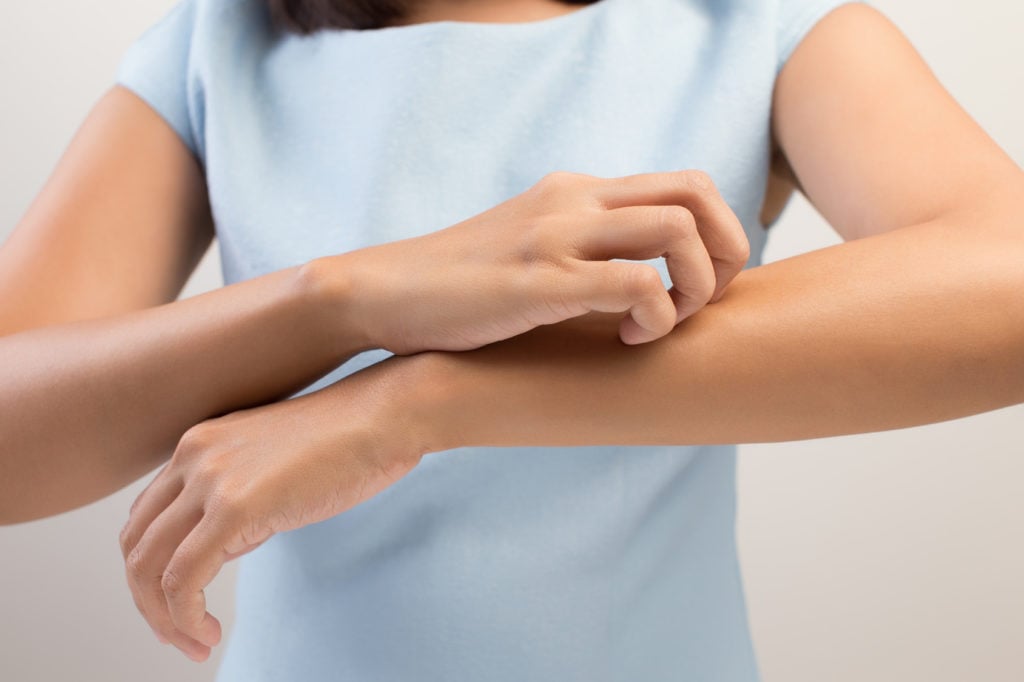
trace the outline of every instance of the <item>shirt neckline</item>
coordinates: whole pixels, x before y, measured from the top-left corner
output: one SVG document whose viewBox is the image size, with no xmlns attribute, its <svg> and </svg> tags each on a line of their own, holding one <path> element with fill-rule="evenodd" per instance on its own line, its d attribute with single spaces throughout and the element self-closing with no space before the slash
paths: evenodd
<svg viewBox="0 0 1024 682">
<path fill-rule="evenodd" d="M 490 33 L 522 33 L 534 30 L 543 30 L 554 26 L 569 25 L 575 22 L 582 22 L 602 12 L 617 0 L 598 0 L 595 2 L 581 7 L 571 12 L 542 19 L 520 22 L 485 22 L 454 20 L 440 20 L 397 26 L 388 26 L 370 29 L 343 29 L 344 33 L 367 35 L 397 35 L 401 33 L 414 33 L 430 31 L 456 31 Z"/>
</svg>

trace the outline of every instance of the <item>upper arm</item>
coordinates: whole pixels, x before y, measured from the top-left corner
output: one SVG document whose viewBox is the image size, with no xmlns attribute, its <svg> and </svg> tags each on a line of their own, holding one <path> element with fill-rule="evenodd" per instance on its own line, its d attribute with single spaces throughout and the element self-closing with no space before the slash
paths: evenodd
<svg viewBox="0 0 1024 682">
<path fill-rule="evenodd" d="M 38 326 L 116 314 L 173 301 L 212 241 L 213 227 L 203 172 L 195 156 L 171 126 L 144 101 L 128 89 L 116 84 L 99 99 L 69 144 L 46 183 L 0 250 L 0 335 Z"/>
<path fill-rule="evenodd" d="M 1020 195 L 1024 174 L 943 87 L 901 31 L 880 12 L 862 3 L 840 5 L 818 22 L 796 48 L 777 76 L 772 107 L 773 134 L 809 200 L 846 240 L 931 220 L 942 215 L 976 208 L 980 203 Z"/>
</svg>

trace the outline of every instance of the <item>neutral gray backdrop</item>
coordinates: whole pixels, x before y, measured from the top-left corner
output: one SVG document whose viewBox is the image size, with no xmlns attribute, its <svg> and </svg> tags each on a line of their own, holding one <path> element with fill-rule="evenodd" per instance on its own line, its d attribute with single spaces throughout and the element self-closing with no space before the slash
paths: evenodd
<svg viewBox="0 0 1024 682">
<path fill-rule="evenodd" d="M 753 630 L 765 682 L 961 681 L 1021 682 L 1024 673 L 1024 406 L 957 421 L 895 432 L 742 448 L 740 475 L 740 548 Z M 125 584 L 117 534 L 151 474 L 109 498 L 57 517 L 0 529 L 0 681 L 48 680 L 212 680 L 222 647 L 204 665 L 191 662 L 173 648 L 160 645 L 135 609 Z M 173 4 L 173 0 L 123 0 L 85 3 L 74 0 L 43 0 L 0 4 L 0 82 L 4 92 L 0 120 L 0 237 L 6 237 L 30 203 L 90 107 L 111 83 L 115 65 L 126 46 Z M 942 4 L 923 0 L 874 0 L 907 34 L 947 87 L 1020 166 L 1024 160 L 1024 40 L 1024 4 L 1000 0 Z M 796 198 L 771 236 L 769 260 L 836 243 L 836 236 L 806 202 Z M 231 628 L 235 562 L 228 565 L 208 590 L 210 610 Z M 214 248 L 190 282 L 185 297 L 222 285 Z"/>
</svg>

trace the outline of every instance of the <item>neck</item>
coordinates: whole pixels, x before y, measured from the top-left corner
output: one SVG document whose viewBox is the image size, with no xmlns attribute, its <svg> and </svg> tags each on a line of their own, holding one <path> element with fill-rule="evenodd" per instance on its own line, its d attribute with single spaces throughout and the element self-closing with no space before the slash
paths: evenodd
<svg viewBox="0 0 1024 682">
<path fill-rule="evenodd" d="M 553 0 L 425 0 L 413 4 L 402 19 L 391 24 L 396 26 L 447 20 L 488 23 L 516 23 L 542 20 L 578 11 L 582 5 Z"/>
</svg>

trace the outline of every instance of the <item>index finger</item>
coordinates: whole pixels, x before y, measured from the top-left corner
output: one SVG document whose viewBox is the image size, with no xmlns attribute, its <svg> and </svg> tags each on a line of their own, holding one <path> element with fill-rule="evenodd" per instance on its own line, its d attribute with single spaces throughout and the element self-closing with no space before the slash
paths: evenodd
<svg viewBox="0 0 1024 682">
<path fill-rule="evenodd" d="M 748 239 L 741 223 L 731 208 L 721 195 L 708 174 L 698 169 L 637 174 L 616 178 L 603 178 L 594 187 L 593 192 L 598 201 L 607 209 L 647 205 L 680 205 L 688 209 L 694 216 L 699 234 L 712 261 L 716 278 L 716 288 L 711 300 L 718 300 L 727 285 L 746 265 L 750 250 Z"/>
</svg>

